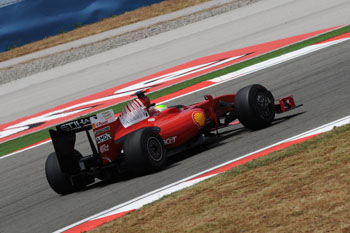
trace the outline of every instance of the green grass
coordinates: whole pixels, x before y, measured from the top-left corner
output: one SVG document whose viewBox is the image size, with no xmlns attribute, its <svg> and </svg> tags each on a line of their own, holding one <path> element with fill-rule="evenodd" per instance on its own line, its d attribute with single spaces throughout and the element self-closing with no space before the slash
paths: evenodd
<svg viewBox="0 0 350 233">
<path fill-rule="evenodd" d="M 185 88 L 207 80 L 215 78 L 244 68 L 285 54 L 295 51 L 313 44 L 318 43 L 343 34 L 350 32 L 350 26 L 346 26 L 335 30 L 318 36 L 286 47 L 251 59 L 204 75 L 174 85 L 155 92 L 148 95 L 151 100 L 170 94 Z M 0 152 L 0 156 L 2 156 L 22 148 L 43 140 L 49 138 L 48 129 L 46 129 L 39 132 L 34 133 L 9 141 L 1 144 Z M 124 107 L 126 103 L 124 102 L 108 108 L 111 109 L 116 113 L 120 112 Z M 97 112 L 89 114 L 89 115 L 96 114 Z M 100 112 L 104 110 L 98 111 Z"/>
<path fill-rule="evenodd" d="M 45 129 L 28 135 L 23 136 L 19 138 L 5 142 L 1 144 L 0 152 L 0 156 L 2 156 L 31 145 L 33 144 L 49 138 L 49 129 Z"/>
<path fill-rule="evenodd" d="M 17 43 L 14 43 L 10 45 L 7 46 L 6 51 L 9 51 L 18 47 L 19 46 L 19 42 L 15 42 Z"/>
<path fill-rule="evenodd" d="M 350 141 L 350 125 L 345 125 L 311 139 L 246 163 L 186 189 L 171 194 L 113 221 L 91 230 L 91 233 L 136 232 L 259 232 L 350 232 L 350 191 L 349 187 L 350 183 L 349 171 L 350 165 Z"/>
</svg>

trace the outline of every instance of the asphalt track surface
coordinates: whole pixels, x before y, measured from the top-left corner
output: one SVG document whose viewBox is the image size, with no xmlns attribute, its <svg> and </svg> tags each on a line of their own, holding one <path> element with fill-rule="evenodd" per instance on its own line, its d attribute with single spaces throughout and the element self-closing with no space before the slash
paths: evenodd
<svg viewBox="0 0 350 233">
<path fill-rule="evenodd" d="M 169 160 L 171 164 L 164 170 L 155 174 L 128 179 L 107 185 L 97 185 L 91 189 L 65 196 L 59 196 L 51 190 L 46 181 L 44 173 L 44 165 L 46 157 L 53 149 L 51 143 L 1 160 L 0 165 L 0 174 L 1 178 L 0 187 L 1 192 L 0 209 L 0 232 L 49 232 L 58 229 L 101 211 L 196 173 L 284 139 L 350 114 L 349 90 L 350 86 L 350 64 L 350 41 L 339 44 L 278 66 L 214 87 L 180 99 L 175 103 L 190 103 L 202 100 L 202 96 L 209 93 L 217 95 L 233 92 L 244 86 L 254 83 L 260 83 L 271 89 L 275 97 L 294 94 L 297 103 L 303 103 L 303 107 L 282 115 L 278 115 L 275 123 L 269 128 L 253 132 L 246 130 L 239 125 L 230 127 L 224 130 L 224 138 L 216 144 L 208 146 L 205 150 L 182 154 Z M 82 148 L 88 148 L 87 143 L 78 146 Z"/>
<path fill-rule="evenodd" d="M 270 89 L 276 97 L 294 94 L 297 103 L 303 103 L 303 107 L 283 115 L 278 115 L 275 123 L 267 129 L 254 132 L 246 130 L 239 125 L 225 129 L 225 138 L 216 144 L 208 146 L 205 150 L 182 154 L 170 160 L 171 164 L 164 170 L 158 173 L 141 177 L 133 178 L 107 185 L 98 185 L 85 191 L 61 197 L 51 190 L 46 181 L 44 171 L 44 166 L 47 155 L 53 151 L 52 145 L 49 144 L 0 160 L 0 220 L 0 232 L 51 232 L 116 205 L 219 164 L 287 138 L 350 114 L 350 76 L 350 42 L 348 41 L 259 72 L 217 86 L 180 99 L 170 104 L 190 103 L 202 100 L 204 94 L 218 95 L 236 91 L 241 87 L 254 83 L 261 83 Z M 271 34 L 272 38 L 266 36 L 265 40 L 272 40 L 289 36 L 288 27 L 292 24 L 291 31 L 308 24 L 310 28 L 304 27 L 305 32 L 340 24 L 338 19 L 330 25 L 326 24 L 322 25 L 310 23 L 318 15 L 310 13 L 309 16 L 301 17 L 300 23 L 291 22 L 284 27 L 272 28 L 268 32 L 256 30 L 255 43 L 265 42 L 263 33 Z M 229 39 L 225 42 L 220 42 L 221 36 L 215 35 L 218 48 L 217 52 L 243 47 L 232 38 L 232 47 L 228 49 Z M 147 73 L 164 68 L 166 61 L 164 63 L 148 69 L 146 65 L 141 73 Z M 201 56 L 207 53 L 214 53 L 214 44 L 210 47 L 204 47 L 196 55 Z M 182 62 L 194 55 L 189 55 L 168 63 L 169 68 L 178 62 Z M 337 1 L 337 5 L 346 2 L 342 9 L 349 5 L 349 1 Z M 206 31 L 209 37 L 214 31 L 218 28 L 211 28 Z M 78 147 L 87 150 L 86 142 L 82 142 Z M 302 1 L 284 1 L 297 4 Z M 331 8 L 322 14 L 330 14 Z M 341 10 L 339 6 L 331 9 Z M 316 1 L 322 5 L 325 1 Z M 196 43 L 190 39 L 188 43 Z M 228 22 L 225 27 L 230 27 Z"/>
<path fill-rule="evenodd" d="M 331 1 L 327 0 L 265 0 L 223 14 L 133 43 L 99 54 L 16 81 L 0 86 L 0 109 L 7 109 L 0 114 L 0 124 L 39 112 L 111 87 L 155 73 L 160 71 L 204 56 L 241 48 L 335 26 L 349 23 L 350 7 L 350 0 Z"/>
</svg>

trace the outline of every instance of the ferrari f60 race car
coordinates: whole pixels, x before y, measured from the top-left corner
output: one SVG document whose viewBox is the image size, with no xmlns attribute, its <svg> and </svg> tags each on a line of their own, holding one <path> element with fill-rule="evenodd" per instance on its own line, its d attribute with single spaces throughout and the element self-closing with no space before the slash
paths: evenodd
<svg viewBox="0 0 350 233">
<path fill-rule="evenodd" d="M 67 122 L 56 126 L 56 130 L 49 130 L 55 152 L 49 155 L 46 161 L 45 168 L 46 176 L 49 184 L 53 190 L 62 195 L 71 193 L 84 188 L 88 185 L 94 183 L 96 178 L 102 180 L 113 178 L 126 171 L 141 174 L 161 170 L 167 163 L 167 156 L 205 143 L 207 138 L 216 137 L 215 131 L 226 126 L 237 118 L 247 129 L 256 130 L 269 126 L 275 118 L 275 113 L 282 113 L 295 108 L 294 98 L 290 96 L 279 99 L 277 105 L 271 92 L 261 85 L 255 84 L 240 89 L 236 94 L 223 95 L 214 98 L 210 95 L 204 96 L 204 101 L 186 106 L 180 105 L 168 107 L 160 106 L 150 103 L 150 99 L 145 95 L 146 90 L 136 92 L 136 97 L 127 104 L 117 119 L 111 109 L 93 116 Z M 76 133 L 85 131 L 92 151 L 91 155 L 84 156 L 75 149 Z M 95 141 L 91 136 L 93 130 Z"/>
</svg>

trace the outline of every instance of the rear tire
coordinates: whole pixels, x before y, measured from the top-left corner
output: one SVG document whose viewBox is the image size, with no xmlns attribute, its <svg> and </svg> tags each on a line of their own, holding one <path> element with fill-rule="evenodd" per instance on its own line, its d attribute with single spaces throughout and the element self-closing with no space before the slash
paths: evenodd
<svg viewBox="0 0 350 233">
<path fill-rule="evenodd" d="M 238 91 L 235 98 L 235 108 L 239 121 L 247 128 L 253 130 L 258 130 L 266 127 L 271 124 L 275 117 L 274 98 L 270 91 L 269 91 L 263 86 L 258 84 L 254 84 L 243 88 Z"/>
<path fill-rule="evenodd" d="M 165 146 L 163 140 L 155 129 L 151 128 L 143 128 L 139 130 L 128 135 L 124 143 L 124 152 L 126 160 L 128 167 L 133 173 L 138 174 L 143 174 L 143 173 L 159 171 L 166 165 L 167 159 Z"/>
<path fill-rule="evenodd" d="M 72 193 L 77 190 L 76 189 L 72 184 L 69 179 L 69 175 L 62 172 L 57 158 L 56 153 L 51 153 L 48 157 L 46 161 L 45 168 L 46 177 L 49 184 L 54 191 L 59 194 L 64 195 Z"/>
</svg>

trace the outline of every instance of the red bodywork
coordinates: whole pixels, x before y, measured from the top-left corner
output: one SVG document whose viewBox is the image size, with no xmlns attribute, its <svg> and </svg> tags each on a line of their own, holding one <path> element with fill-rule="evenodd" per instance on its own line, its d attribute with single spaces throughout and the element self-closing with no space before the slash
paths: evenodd
<svg viewBox="0 0 350 233">
<path fill-rule="evenodd" d="M 55 152 L 49 155 L 45 165 L 46 176 L 50 185 L 57 193 L 66 194 L 95 182 L 95 178 L 102 180 L 110 179 L 129 170 L 134 172 L 161 169 L 166 163 L 167 156 L 201 145 L 206 142 L 211 142 L 210 137 L 219 135 L 217 129 L 228 126 L 230 122 L 239 119 L 246 129 L 257 130 L 269 126 L 274 119 L 276 113 L 282 113 L 295 108 L 294 98 L 290 96 L 278 100 L 278 104 L 274 104 L 273 95 L 265 88 L 257 83 L 243 88 L 235 94 L 222 95 L 214 98 L 210 95 L 204 96 L 204 101 L 186 106 L 181 105 L 164 108 L 151 104 L 149 98 L 144 95 L 145 91 L 136 92 L 137 97 L 129 102 L 117 119 L 111 109 L 90 117 L 86 117 L 61 124 L 54 129 L 49 130 Z M 93 154 L 84 156 L 75 149 L 76 133 L 84 131 L 86 134 Z M 92 128 L 95 135 L 95 142 L 91 137 L 90 132 Z M 211 132 L 216 130 L 216 134 Z"/>
<path fill-rule="evenodd" d="M 162 111 L 158 111 L 151 105 L 147 96 L 143 96 L 134 100 L 130 101 L 121 114 L 114 122 L 96 127 L 93 126 L 96 139 L 104 135 L 109 134 L 112 136 L 106 138 L 107 140 L 99 143 L 97 139 L 99 153 L 100 153 L 104 164 L 115 161 L 122 151 L 123 138 L 127 135 L 141 128 L 150 127 L 157 127 L 160 131 L 159 133 L 162 138 L 167 149 L 175 148 L 186 143 L 196 136 L 205 128 L 217 128 L 219 125 L 219 117 L 225 115 L 229 112 L 233 111 L 233 107 L 229 105 L 234 104 L 235 94 L 231 94 L 213 98 L 211 95 L 206 96 L 204 101 L 187 106 L 174 106 Z M 145 115 L 138 118 L 142 119 L 138 123 L 136 119 L 133 124 L 128 125 L 129 122 L 121 122 L 124 118 L 129 118 L 138 114 Z M 227 103 L 228 106 L 221 106 L 220 102 Z"/>
</svg>

